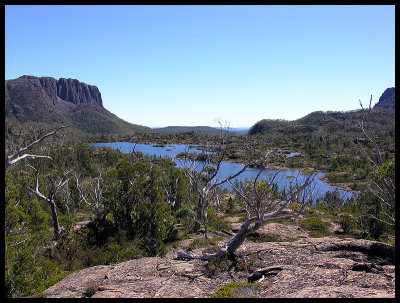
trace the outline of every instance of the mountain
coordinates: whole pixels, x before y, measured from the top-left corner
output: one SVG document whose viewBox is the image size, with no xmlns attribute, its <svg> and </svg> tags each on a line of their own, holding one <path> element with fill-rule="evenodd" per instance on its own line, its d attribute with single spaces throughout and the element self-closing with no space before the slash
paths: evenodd
<svg viewBox="0 0 400 303">
<path fill-rule="evenodd" d="M 386 108 L 395 109 L 395 87 L 391 87 L 386 89 L 379 99 L 379 101 L 375 104 L 374 108 Z"/>
<path fill-rule="evenodd" d="M 101 133 L 105 134 L 124 133 L 129 133 L 137 131 L 150 131 L 150 128 L 126 122 L 104 108 L 100 91 L 96 86 L 86 84 L 75 79 L 69 79 L 61 78 L 57 80 L 51 77 L 38 77 L 25 75 L 15 79 L 5 80 L 5 118 L 12 122 L 38 122 L 68 124 L 73 123 L 75 127 L 89 133 Z"/>
</svg>

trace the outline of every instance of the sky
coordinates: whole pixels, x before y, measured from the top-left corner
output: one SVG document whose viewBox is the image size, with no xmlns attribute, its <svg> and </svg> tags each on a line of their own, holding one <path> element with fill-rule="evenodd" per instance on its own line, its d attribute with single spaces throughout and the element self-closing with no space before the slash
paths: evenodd
<svg viewBox="0 0 400 303">
<path fill-rule="evenodd" d="M 395 86 L 395 5 L 367 6 L 267 6 L 211 6 L 180 5 L 152 6 L 142 5 L 118 6 L 5 5 L 5 80 L 14 79 L 23 75 L 46 76 L 57 78 L 72 78 L 99 88 L 106 109 L 128 122 L 151 127 L 178 126 L 218 126 L 218 121 L 231 127 L 249 127 L 263 119 L 296 120 L 314 111 L 344 111 L 360 109 L 359 100 L 368 105 L 371 95 L 375 104 L 386 88 Z"/>
</svg>

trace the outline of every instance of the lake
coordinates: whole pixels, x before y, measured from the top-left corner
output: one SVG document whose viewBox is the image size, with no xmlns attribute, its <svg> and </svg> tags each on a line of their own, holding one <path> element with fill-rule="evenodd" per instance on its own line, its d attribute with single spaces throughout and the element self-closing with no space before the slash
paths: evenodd
<svg viewBox="0 0 400 303">
<path fill-rule="evenodd" d="M 182 152 L 186 152 L 188 146 L 183 144 L 175 144 L 165 145 L 164 147 L 148 144 L 136 144 L 135 151 L 140 152 L 146 155 L 154 155 L 158 157 L 162 157 L 171 158 L 181 169 L 184 165 L 183 160 L 176 159 L 177 155 Z M 269 175 L 279 172 L 275 180 L 277 182 L 279 190 L 289 186 L 291 178 L 297 176 L 300 182 L 306 177 L 295 171 L 285 170 L 276 170 L 264 169 L 260 175 L 259 180 L 264 179 Z M 325 174 L 321 172 L 316 173 L 315 188 L 316 189 L 314 202 L 319 197 L 325 196 L 325 193 L 337 189 L 344 199 L 349 199 L 356 196 L 353 194 L 319 180 Z M 235 163 L 223 161 L 221 165 L 216 181 L 225 179 L 227 177 L 236 173 L 242 169 L 244 165 L 240 163 Z M 108 147 L 116 149 L 123 153 L 131 153 L 136 143 L 124 142 L 113 142 L 111 143 L 89 143 L 89 145 L 100 147 Z M 249 167 L 240 175 L 235 179 L 242 180 L 251 180 L 255 178 L 259 171 L 259 169 L 251 168 Z M 196 145 L 190 145 L 189 152 L 192 153 L 202 153 L 203 151 L 196 148 Z M 198 171 L 206 164 L 202 161 L 199 161 Z M 230 185 L 226 183 L 221 186 L 222 188 L 231 189 Z"/>
</svg>

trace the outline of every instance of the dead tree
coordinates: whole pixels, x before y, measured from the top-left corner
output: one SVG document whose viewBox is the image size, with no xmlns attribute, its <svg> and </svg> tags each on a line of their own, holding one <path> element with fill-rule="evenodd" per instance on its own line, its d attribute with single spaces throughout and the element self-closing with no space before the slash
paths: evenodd
<svg viewBox="0 0 400 303">
<path fill-rule="evenodd" d="M 393 176 L 383 174 L 378 178 L 373 179 L 370 186 L 368 186 L 368 190 L 380 200 L 380 209 L 386 218 L 383 220 L 373 215 L 369 214 L 373 218 L 386 224 L 391 226 L 395 226 L 395 181 Z M 363 113 L 363 117 L 360 124 L 360 127 L 364 135 L 373 146 L 376 158 L 376 160 L 370 157 L 361 144 L 359 144 L 361 151 L 374 167 L 378 171 L 385 163 L 383 162 L 381 152 L 376 141 L 377 136 L 370 123 L 371 115 L 371 110 L 372 94 L 371 96 L 368 109 L 364 109 L 361 101 L 359 100 Z M 394 169 L 394 159 L 393 161 L 393 171 Z"/>
<path fill-rule="evenodd" d="M 272 185 L 276 176 L 276 173 L 272 179 L 266 182 L 257 182 L 262 170 L 261 168 L 255 179 L 241 187 L 236 186 L 230 182 L 230 184 L 238 196 L 245 201 L 248 218 L 242 225 L 234 237 L 232 238 L 215 253 L 206 253 L 202 255 L 196 255 L 191 252 L 178 252 L 177 258 L 184 259 L 197 259 L 206 260 L 226 254 L 231 257 L 244 241 L 249 234 L 253 233 L 266 223 L 273 220 L 278 220 L 292 218 L 296 217 L 305 212 L 308 206 L 311 202 L 314 189 L 313 182 L 316 175 L 312 174 L 303 175 L 305 180 L 299 182 L 300 172 L 296 177 L 292 179 L 287 191 L 287 196 L 285 201 L 273 198 L 273 193 L 271 189 Z M 284 214 L 279 216 L 291 203 L 296 203 L 301 205 L 300 210 L 293 214 Z"/>
<path fill-rule="evenodd" d="M 197 195 L 196 212 L 196 218 L 193 232 L 199 233 L 202 223 L 205 227 L 205 236 L 207 239 L 207 211 L 210 207 L 210 203 L 215 197 L 215 189 L 219 186 L 237 177 L 247 169 L 248 164 L 244 165 L 243 168 L 236 173 L 220 181 L 217 176 L 223 161 L 226 155 L 227 147 L 226 143 L 229 133 L 229 128 L 221 137 L 221 143 L 219 147 L 220 151 L 216 155 L 203 151 L 201 154 L 201 159 L 205 161 L 202 163 L 188 157 L 189 150 L 187 149 L 185 154 L 184 161 L 182 164 L 184 173 L 189 179 L 191 192 Z M 207 141 L 205 149 L 207 150 L 211 147 Z"/>
<path fill-rule="evenodd" d="M 83 182 L 80 179 L 79 175 L 75 171 L 74 176 L 78 192 L 79 192 L 79 200 L 80 198 L 79 205 L 82 200 L 89 208 L 94 210 L 97 219 L 99 219 L 104 216 L 103 212 L 104 208 L 103 197 L 103 185 L 102 170 L 98 169 L 99 174 L 98 177 L 91 180 L 87 180 Z"/>
<path fill-rule="evenodd" d="M 11 155 L 5 157 L 5 171 L 10 166 L 17 163 L 19 161 L 23 159 L 30 158 L 30 159 L 43 158 L 52 159 L 48 156 L 36 155 L 32 154 L 28 154 L 26 153 L 22 155 L 20 155 L 33 146 L 37 144 L 46 138 L 55 134 L 59 130 L 70 126 L 72 125 L 66 125 L 68 126 L 63 126 L 58 128 L 26 146 L 18 150 L 18 151 Z"/>
<path fill-rule="evenodd" d="M 57 240 L 59 236 L 61 229 L 59 223 L 56 204 L 55 200 L 57 193 L 61 188 L 67 184 L 68 180 L 68 175 L 69 171 L 65 172 L 59 180 L 52 178 L 48 185 L 49 185 L 48 195 L 47 197 L 42 193 L 40 192 L 39 187 L 39 169 L 37 169 L 31 165 L 28 164 L 28 166 L 35 171 L 36 175 L 35 188 L 33 189 L 29 187 L 28 189 L 34 193 L 39 199 L 43 200 L 49 204 L 51 208 L 52 217 L 53 219 L 54 235 L 54 239 Z"/>
</svg>

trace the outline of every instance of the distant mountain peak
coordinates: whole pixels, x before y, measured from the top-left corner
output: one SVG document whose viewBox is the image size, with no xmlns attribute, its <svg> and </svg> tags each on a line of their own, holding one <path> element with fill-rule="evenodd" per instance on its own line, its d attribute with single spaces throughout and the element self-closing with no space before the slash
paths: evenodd
<svg viewBox="0 0 400 303">
<path fill-rule="evenodd" d="M 379 99 L 379 101 L 375 104 L 374 108 L 386 108 L 395 109 L 395 87 L 390 87 L 392 88 L 387 88 L 383 93 Z"/>
</svg>

